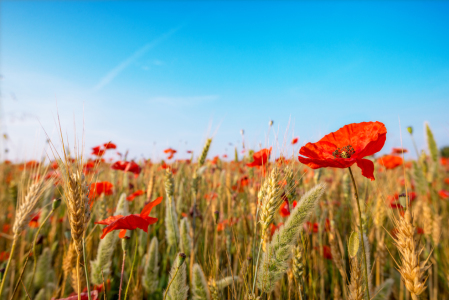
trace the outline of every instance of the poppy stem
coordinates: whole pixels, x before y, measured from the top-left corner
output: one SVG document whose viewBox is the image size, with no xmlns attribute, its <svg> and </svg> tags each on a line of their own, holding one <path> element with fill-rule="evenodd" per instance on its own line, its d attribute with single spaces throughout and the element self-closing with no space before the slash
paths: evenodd
<svg viewBox="0 0 449 300">
<path fill-rule="evenodd" d="M 365 248 L 364 237 L 363 229 L 362 224 L 362 216 L 360 207 L 359 198 L 357 187 L 352 171 L 350 167 L 348 167 L 354 188 L 354 192 L 356 199 L 359 217 L 359 228 L 361 236 L 361 240 L 363 253 L 363 257 L 365 281 L 367 294 L 367 298 L 370 299 L 369 282 L 367 266 L 367 261 Z"/>
<path fill-rule="evenodd" d="M 173 277 L 169 283 L 166 292 L 165 290 L 164 300 L 166 300 L 167 295 L 170 287 L 172 283 L 176 277 L 179 270 L 181 266 L 178 266 L 175 273 Z"/>
<path fill-rule="evenodd" d="M 125 266 L 126 250 L 124 250 L 123 253 L 123 260 L 122 264 L 121 275 L 119 291 L 119 297 L 118 299 L 120 300 L 121 298 L 122 287 L 124 271 Z"/>
<path fill-rule="evenodd" d="M 6 276 L 8 272 L 10 265 L 11 260 L 13 256 L 17 243 L 17 237 L 15 237 L 13 241 L 13 243 L 11 249 L 10 254 L 6 268 L 4 272 L 3 277 L 1 282 L 0 291 L 0 297 L 1 297 L 6 279 L 7 278 Z"/>
<path fill-rule="evenodd" d="M 30 255 L 35 256 L 35 248 L 37 240 L 39 234 L 41 229 L 51 215 L 54 211 L 54 209 L 52 209 L 45 219 L 43 221 L 39 227 L 35 235 L 34 241 L 32 247 L 29 252 L 27 256 L 27 257 L 16 285 L 14 289 L 13 294 L 11 298 L 12 299 L 17 291 L 17 290 L 19 286 L 25 269 L 29 259 Z M 36 260 L 34 257 L 34 262 L 33 273 L 31 277 L 29 289 L 30 289 L 31 285 L 33 281 L 36 269 Z"/>
<path fill-rule="evenodd" d="M 254 295 L 256 282 L 258 269 L 259 264 L 260 254 L 262 247 L 263 243 L 263 239 L 261 239 L 257 256 L 256 265 L 254 276 L 252 291 L 252 295 Z"/>
<path fill-rule="evenodd" d="M 132 279 L 133 271 L 135 264 L 137 255 L 138 243 L 138 238 L 137 236 L 136 241 L 134 256 L 132 266 L 130 274 L 130 277 L 128 281 L 127 288 L 126 288 L 124 300 L 126 300 L 130 283 Z"/>
<path fill-rule="evenodd" d="M 90 287 L 89 276 L 86 259 L 85 239 L 83 237 L 83 244 L 82 242 L 83 248 L 83 258 L 85 271 L 86 283 L 88 296 L 88 300 L 91 300 L 91 294 Z"/>
</svg>

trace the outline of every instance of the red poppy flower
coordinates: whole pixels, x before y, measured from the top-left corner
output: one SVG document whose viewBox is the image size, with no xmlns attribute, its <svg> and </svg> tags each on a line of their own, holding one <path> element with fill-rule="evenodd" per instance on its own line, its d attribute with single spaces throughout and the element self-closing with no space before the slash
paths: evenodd
<svg viewBox="0 0 449 300">
<path fill-rule="evenodd" d="M 392 148 L 392 152 L 391 154 L 401 155 L 403 153 L 407 153 L 408 151 L 407 149 L 399 148 Z"/>
<path fill-rule="evenodd" d="M 189 150 L 185 151 L 189 154 L 193 153 L 193 151 Z"/>
<path fill-rule="evenodd" d="M 355 163 L 362 171 L 362 175 L 374 181 L 374 166 L 373 162 L 363 157 L 372 155 L 381 150 L 385 143 L 387 130 L 384 124 L 376 121 L 377 122 L 369 122 L 355 123 L 343 126 L 342 128 L 325 136 L 316 143 L 308 143 L 300 149 L 298 158 L 300 162 L 314 169 L 325 167 L 342 168 L 347 168 L 351 166 Z"/>
<path fill-rule="evenodd" d="M 423 235 L 421 234 L 424 234 L 424 232 L 423 228 L 419 227 L 416 228 L 417 234 Z"/>
<path fill-rule="evenodd" d="M 58 300 L 78 300 L 78 295 L 74 293 L 74 294 L 66 298 L 55 299 Z M 96 290 L 94 290 L 90 292 L 91 298 L 91 300 L 97 300 L 98 298 L 98 291 Z M 89 299 L 87 291 L 80 294 L 80 296 L 81 300 L 87 300 Z"/>
<path fill-rule="evenodd" d="M 102 157 L 105 153 L 105 149 L 102 148 L 102 146 L 97 146 L 92 148 L 92 153 L 90 154 L 94 155 Z"/>
<path fill-rule="evenodd" d="M 216 156 L 212 159 L 214 160 L 209 161 L 212 163 L 210 164 L 216 165 L 217 165 L 217 164 L 219 160 L 219 156 Z"/>
<path fill-rule="evenodd" d="M 29 223 L 29 227 L 34 228 L 38 228 L 39 226 L 38 222 L 40 217 L 40 212 L 36 213 L 30 220 Z"/>
<path fill-rule="evenodd" d="M 329 246 L 325 245 L 323 245 L 322 248 L 323 252 L 323 256 L 325 259 L 332 260 L 332 255 L 331 248 Z M 319 247 L 317 246 L 315 246 L 314 249 L 318 251 L 319 251 Z"/>
<path fill-rule="evenodd" d="M 223 158 L 227 158 L 228 157 L 227 154 L 223 154 L 222 156 Z"/>
<path fill-rule="evenodd" d="M 25 163 L 20 166 L 19 165 L 19 170 L 30 169 L 37 168 L 39 166 L 39 162 L 35 161 L 36 160 L 33 160 L 29 161 Z"/>
<path fill-rule="evenodd" d="M 445 178 L 444 180 L 445 184 L 449 184 L 449 178 Z"/>
<path fill-rule="evenodd" d="M 88 196 L 90 200 L 92 200 L 101 196 L 101 194 L 108 196 L 113 194 L 113 184 L 109 182 L 105 181 L 101 182 L 93 183 L 90 185 L 89 196 Z"/>
<path fill-rule="evenodd" d="M 268 148 L 270 149 L 262 149 L 259 151 L 254 153 L 253 156 L 253 162 L 246 164 L 249 167 L 260 167 L 266 165 L 267 163 L 272 150 L 272 147 Z"/>
<path fill-rule="evenodd" d="M 168 159 L 172 159 L 173 158 L 175 153 L 177 153 L 177 151 L 171 148 L 167 148 L 169 149 L 165 149 L 164 152 L 165 153 L 170 155 L 166 158 Z"/>
<path fill-rule="evenodd" d="M 109 232 L 116 230 L 120 230 L 119 238 L 124 238 L 127 230 L 134 230 L 138 228 L 142 229 L 147 234 L 149 225 L 156 223 L 159 219 L 148 216 L 150 215 L 152 208 L 161 203 L 163 197 L 159 197 L 153 201 L 148 203 L 142 210 L 140 214 L 133 214 L 126 216 L 118 215 L 109 217 L 105 219 L 94 223 L 96 224 L 107 225 L 103 230 L 103 235 L 99 238 L 103 239 Z"/>
<path fill-rule="evenodd" d="M 282 223 L 278 223 L 280 224 L 276 225 L 272 223 L 270 225 L 270 236 L 272 237 L 276 231 L 277 230 L 284 224 Z"/>
<path fill-rule="evenodd" d="M 447 200 L 445 199 L 449 199 L 449 191 L 445 190 L 440 190 L 438 193 L 441 198 Z"/>
<path fill-rule="evenodd" d="M 108 149 L 117 149 L 117 148 L 116 144 L 112 143 L 113 142 L 109 142 L 102 145 L 105 147 L 103 148 Z"/>
<path fill-rule="evenodd" d="M 145 192 L 143 190 L 139 190 L 130 195 L 125 199 L 128 201 L 132 201 L 137 197 L 143 195 Z"/>
<path fill-rule="evenodd" d="M 403 164 L 403 160 L 402 157 L 394 155 L 384 155 L 377 160 L 379 164 L 383 166 L 387 169 L 393 169 Z"/>
<path fill-rule="evenodd" d="M 283 156 L 281 156 L 274 161 L 276 162 L 278 166 L 282 166 L 283 164 L 288 165 L 290 161 L 290 160 L 287 159 Z"/>
<path fill-rule="evenodd" d="M 11 226 L 9 224 L 5 224 L 4 223 L 2 232 L 6 234 L 9 232 Z"/>
<path fill-rule="evenodd" d="M 443 157 L 441 157 L 440 160 L 440 164 L 443 166 L 449 166 L 449 158 Z"/>
<path fill-rule="evenodd" d="M 288 201 L 284 201 L 284 203 L 281 208 L 279 212 L 282 218 L 283 217 L 288 217 L 290 214 L 289 204 Z M 295 208 L 297 204 L 297 202 L 295 201 L 293 201 L 293 208 Z"/>
<path fill-rule="evenodd" d="M 140 174 L 141 170 L 141 167 L 133 161 L 128 162 L 126 161 L 116 161 L 111 167 L 112 169 L 117 170 L 121 170 L 126 172 L 130 172 L 136 174 L 136 175 Z"/>
<path fill-rule="evenodd" d="M 9 259 L 10 253 L 5 251 L 4 251 L 0 253 L 0 260 L 1 262 L 5 261 Z"/>
<path fill-rule="evenodd" d="M 300 138 L 297 137 L 293 138 L 293 140 L 291 142 L 292 145 L 295 145 L 298 141 L 299 139 Z"/>
</svg>

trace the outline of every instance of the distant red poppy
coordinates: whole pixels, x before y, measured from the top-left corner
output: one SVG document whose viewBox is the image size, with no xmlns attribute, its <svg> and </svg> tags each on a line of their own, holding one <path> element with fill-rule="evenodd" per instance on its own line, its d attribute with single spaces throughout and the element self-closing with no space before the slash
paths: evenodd
<svg viewBox="0 0 449 300">
<path fill-rule="evenodd" d="M 105 147 L 103 148 L 108 149 L 117 149 L 117 148 L 116 144 L 112 143 L 113 142 L 109 142 L 102 145 Z"/>
<path fill-rule="evenodd" d="M 213 160 L 210 161 L 211 164 L 216 165 L 217 165 L 217 164 L 219 160 L 219 156 L 215 156 L 213 159 Z"/>
<path fill-rule="evenodd" d="M 235 191 L 237 191 L 241 193 L 244 192 L 244 187 L 249 185 L 249 180 L 248 176 L 243 176 L 237 181 L 236 185 L 232 186 L 231 189 Z"/>
<path fill-rule="evenodd" d="M 325 136 L 316 143 L 308 143 L 300 149 L 298 158 L 300 162 L 314 169 L 325 167 L 342 168 L 347 168 L 351 166 L 355 163 L 362 171 L 362 175 L 374 181 L 374 165 L 372 161 L 363 158 L 374 154 L 381 150 L 385 143 L 387 130 L 384 124 L 376 121 L 377 122 L 369 122 L 355 123 L 343 126 L 342 128 Z"/>
<path fill-rule="evenodd" d="M 59 168 L 59 166 L 57 161 L 53 161 L 50 166 L 51 168 L 55 170 Z"/>
<path fill-rule="evenodd" d="M 267 163 L 272 150 L 272 147 L 268 148 L 270 149 L 262 149 L 259 151 L 254 153 L 253 156 L 253 162 L 246 164 L 249 167 L 258 167 L 265 166 Z"/>
<path fill-rule="evenodd" d="M 403 160 L 400 156 L 392 155 L 385 155 L 377 159 L 377 161 L 378 163 L 383 166 L 387 169 L 393 169 L 403 164 Z"/>
<path fill-rule="evenodd" d="M 228 157 L 227 154 L 223 154 L 222 156 L 223 158 L 227 158 Z"/>
<path fill-rule="evenodd" d="M 392 150 L 391 154 L 399 154 L 399 155 L 403 153 L 407 153 L 408 151 L 407 149 L 399 148 L 392 148 Z"/>
<path fill-rule="evenodd" d="M 445 178 L 444 180 L 445 184 L 449 184 L 449 178 Z"/>
<path fill-rule="evenodd" d="M 58 300 L 78 300 L 78 295 L 74 293 L 74 294 L 66 298 L 55 299 Z M 98 291 L 96 290 L 94 290 L 90 292 L 91 300 L 97 300 L 98 298 Z M 87 291 L 80 294 L 80 296 L 81 300 L 87 300 L 89 299 Z"/>
<path fill-rule="evenodd" d="M 441 157 L 440 160 L 440 164 L 443 166 L 449 166 L 449 158 L 443 157 Z"/>
<path fill-rule="evenodd" d="M 276 225 L 272 223 L 270 225 L 270 236 L 273 236 L 276 231 L 277 230 L 285 223 L 279 223 Z"/>
<path fill-rule="evenodd" d="M 9 232 L 11 226 L 9 224 L 5 223 L 3 226 L 2 232 L 6 234 Z"/>
<path fill-rule="evenodd" d="M 35 161 L 36 160 L 33 160 L 29 161 L 25 163 L 20 166 L 19 165 L 19 170 L 30 169 L 37 168 L 39 166 L 39 162 Z"/>
<path fill-rule="evenodd" d="M 239 220 L 238 218 L 236 219 L 232 218 L 230 219 L 226 219 L 222 221 L 217 224 L 217 230 L 218 232 L 222 231 L 227 227 L 235 225 Z"/>
<path fill-rule="evenodd" d="M 100 157 L 104 155 L 106 151 L 101 147 L 103 146 L 97 146 L 92 148 L 92 153 L 90 154 L 98 156 Z"/>
<path fill-rule="evenodd" d="M 137 197 L 142 195 L 146 193 L 142 190 L 137 190 L 137 191 L 130 195 L 125 199 L 128 201 L 132 201 Z"/>
<path fill-rule="evenodd" d="M 325 245 L 323 245 L 322 248 L 323 252 L 323 256 L 325 259 L 332 260 L 333 257 L 332 256 L 331 248 L 329 246 Z M 319 247 L 317 246 L 313 248 L 316 250 L 319 251 Z"/>
<path fill-rule="evenodd" d="M 282 218 L 283 217 L 288 217 L 290 214 L 289 204 L 288 201 L 284 201 L 284 203 L 281 208 L 279 212 Z M 295 201 L 293 201 L 293 208 L 295 208 L 297 204 L 297 202 Z"/>
<path fill-rule="evenodd" d="M 3 252 L 0 252 L 0 260 L 1 262 L 5 261 L 9 259 L 10 253 L 5 251 L 1 251 Z"/>
<path fill-rule="evenodd" d="M 141 171 L 141 167 L 133 161 L 127 162 L 129 161 L 116 161 L 111 167 L 112 169 L 117 170 L 121 170 L 125 172 L 129 172 L 133 173 L 137 175 L 140 174 Z"/>
<path fill-rule="evenodd" d="M 193 153 L 193 151 L 189 150 L 185 151 L 189 154 Z"/>
<path fill-rule="evenodd" d="M 421 234 L 424 234 L 424 232 L 423 228 L 419 227 L 416 228 L 417 234 L 423 235 Z"/>
<path fill-rule="evenodd" d="M 38 222 L 40 217 L 40 212 L 39 212 L 32 216 L 32 217 L 29 222 L 29 227 L 34 228 L 38 228 L 39 226 Z"/>
<path fill-rule="evenodd" d="M 443 189 L 438 192 L 438 193 L 441 198 L 447 200 L 445 199 L 449 199 L 449 191 L 445 190 L 444 191 Z"/>
<path fill-rule="evenodd" d="M 169 149 L 165 149 L 164 152 L 165 153 L 170 155 L 166 158 L 168 159 L 172 159 L 173 158 L 175 153 L 177 153 L 177 151 L 171 148 L 167 148 Z"/>
<path fill-rule="evenodd" d="M 281 156 L 274 161 L 276 162 L 278 166 L 282 166 L 283 164 L 288 165 L 290 162 L 291 161 L 287 159 L 283 156 Z"/>
<path fill-rule="evenodd" d="M 399 200 L 400 195 L 397 192 L 396 194 L 392 196 L 388 196 L 389 204 L 390 208 L 395 209 L 401 209 L 403 208 Z M 411 203 L 416 199 L 417 195 L 415 192 L 409 192 L 408 195 L 410 202 Z M 404 197 L 406 196 L 404 195 L 403 195 Z"/>
<path fill-rule="evenodd" d="M 293 140 L 291 142 L 292 145 L 298 144 L 297 143 L 299 139 L 300 138 L 297 137 L 293 138 Z"/>
<path fill-rule="evenodd" d="M 109 182 L 106 181 L 102 182 L 93 183 L 90 185 L 89 196 L 88 196 L 90 200 L 93 200 L 99 197 L 103 194 L 106 196 L 112 195 L 113 193 L 113 184 Z"/>
<path fill-rule="evenodd" d="M 119 215 L 109 217 L 105 219 L 94 223 L 96 224 L 107 225 L 103 230 L 103 235 L 99 238 L 103 239 L 109 232 L 116 230 L 120 230 L 119 238 L 124 238 L 127 230 L 134 230 L 138 228 L 142 229 L 147 234 L 149 225 L 156 223 L 159 220 L 156 218 L 150 217 L 151 210 L 157 205 L 161 203 L 163 197 L 159 197 L 153 201 L 148 203 L 142 210 L 140 214 L 133 214 L 125 216 Z"/>
</svg>

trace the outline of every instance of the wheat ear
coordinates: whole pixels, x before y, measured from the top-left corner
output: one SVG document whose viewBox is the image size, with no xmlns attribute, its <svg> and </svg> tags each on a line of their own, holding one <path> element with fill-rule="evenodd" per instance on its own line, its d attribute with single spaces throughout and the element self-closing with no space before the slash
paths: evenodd
<svg viewBox="0 0 449 300">
<path fill-rule="evenodd" d="M 398 268 L 406 287 L 411 294 L 413 299 L 418 299 L 418 297 L 425 289 L 425 284 L 428 277 L 425 277 L 425 273 L 430 267 L 427 260 L 423 262 L 420 261 L 420 255 L 424 248 L 419 246 L 419 238 L 416 233 L 415 227 L 413 224 L 413 217 L 408 208 L 404 213 L 404 217 L 398 219 L 393 217 L 393 222 L 397 230 L 394 242 L 401 256 L 400 262 L 401 264 L 398 263 Z"/>
<path fill-rule="evenodd" d="M 192 289 L 193 299 L 196 300 L 211 300 L 211 297 L 207 282 L 203 271 L 199 265 L 194 263 L 192 275 L 193 273 L 192 284 Z"/>
<path fill-rule="evenodd" d="M 277 281 L 279 281 L 287 270 L 288 266 L 288 262 L 292 255 L 292 249 L 297 242 L 299 237 L 299 232 L 302 230 L 303 224 L 308 217 L 312 212 L 317 202 L 322 195 L 325 189 L 325 185 L 319 184 L 302 197 L 298 204 L 292 212 L 285 223 L 274 235 L 271 242 L 267 245 L 267 251 L 263 254 L 258 273 L 257 274 L 257 285 L 263 292 L 267 293 L 272 292 Z"/>
<path fill-rule="evenodd" d="M 142 284 L 145 291 L 151 294 L 156 290 L 159 283 L 158 275 L 159 269 L 159 244 L 157 238 L 153 237 L 151 241 L 150 246 L 148 252 L 144 258 L 144 274 L 142 280 L 143 280 Z"/>
</svg>

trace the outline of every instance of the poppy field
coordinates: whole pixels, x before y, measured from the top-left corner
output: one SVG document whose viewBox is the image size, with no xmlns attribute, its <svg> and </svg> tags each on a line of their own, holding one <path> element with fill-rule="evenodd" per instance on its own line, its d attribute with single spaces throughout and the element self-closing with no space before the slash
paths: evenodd
<svg viewBox="0 0 449 300">
<path fill-rule="evenodd" d="M 301 147 L 298 136 L 286 142 L 300 149 L 288 155 L 276 144 L 254 149 L 235 149 L 235 157 L 213 156 L 209 152 L 214 143 L 213 137 L 205 140 L 201 153 L 181 153 L 172 147 L 164 150 L 162 161 L 121 159 L 107 161 L 106 155 L 120 150 L 121 146 L 109 141 L 91 149 L 68 148 L 67 140 L 51 141 L 46 161 L 0 162 L 0 199 L 3 212 L 0 216 L 0 299 L 145 299 L 152 300 L 283 299 L 384 300 L 449 299 L 449 229 L 446 225 L 449 217 L 449 150 L 438 147 L 429 125 L 425 124 L 427 145 L 420 153 L 414 142 L 413 130 L 410 126 L 402 139 L 412 139 L 414 149 L 403 149 L 401 145 L 386 150 L 387 128 L 380 121 L 349 124 Z M 419 157 L 415 161 L 404 157 Z M 177 159 L 187 155 L 189 159 Z"/>
</svg>

